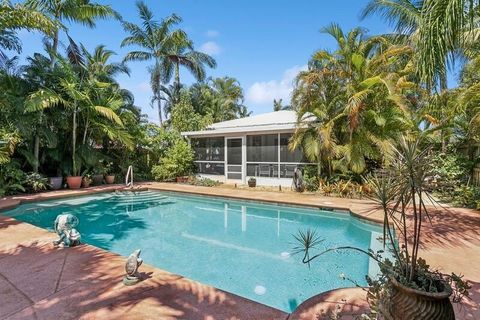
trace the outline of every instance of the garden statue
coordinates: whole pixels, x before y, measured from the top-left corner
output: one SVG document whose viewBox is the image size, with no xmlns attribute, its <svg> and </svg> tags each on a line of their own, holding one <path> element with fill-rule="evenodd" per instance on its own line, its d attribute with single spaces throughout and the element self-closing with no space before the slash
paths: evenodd
<svg viewBox="0 0 480 320">
<path fill-rule="evenodd" d="M 297 166 L 294 171 L 293 184 L 292 182 L 295 191 L 299 192 L 303 192 L 305 189 L 305 187 L 303 177 L 301 170 Z"/>
<path fill-rule="evenodd" d="M 126 285 L 133 285 L 141 281 L 138 273 L 138 269 L 142 263 L 144 261 L 139 257 L 142 250 L 138 249 L 137 249 L 127 258 L 126 265 L 125 264 L 126 275 L 123 279 L 123 283 Z"/>
<path fill-rule="evenodd" d="M 74 228 L 78 225 L 79 221 L 77 217 L 71 214 L 61 214 L 56 217 L 54 225 L 54 230 L 60 237 L 59 239 L 53 242 L 56 247 L 61 244 L 65 247 L 71 247 L 76 246 L 80 244 L 81 236 L 79 232 Z"/>
</svg>

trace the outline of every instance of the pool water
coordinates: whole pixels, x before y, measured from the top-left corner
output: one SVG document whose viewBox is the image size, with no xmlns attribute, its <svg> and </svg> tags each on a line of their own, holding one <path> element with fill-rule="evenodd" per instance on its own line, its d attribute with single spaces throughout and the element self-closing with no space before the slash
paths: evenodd
<svg viewBox="0 0 480 320">
<path fill-rule="evenodd" d="M 56 216 L 63 213 L 73 213 L 81 221 L 77 228 L 81 234 L 83 242 L 126 256 L 136 249 L 141 248 L 144 262 L 157 267 L 288 312 L 292 311 L 302 302 L 312 296 L 331 289 L 354 286 L 350 281 L 341 279 L 340 273 L 362 285 L 366 284 L 364 276 L 375 271 L 379 267 L 364 254 L 351 251 L 334 252 L 323 255 L 311 264 L 310 268 L 301 262 L 302 255 L 290 255 L 297 244 L 293 236 L 300 230 L 315 229 L 324 240 L 319 247 L 328 248 L 339 246 L 355 246 L 363 249 L 378 248 L 381 227 L 361 222 L 348 214 L 322 210 L 235 200 L 150 191 L 138 192 L 121 192 L 25 204 L 5 213 L 19 220 L 51 230 Z"/>
</svg>

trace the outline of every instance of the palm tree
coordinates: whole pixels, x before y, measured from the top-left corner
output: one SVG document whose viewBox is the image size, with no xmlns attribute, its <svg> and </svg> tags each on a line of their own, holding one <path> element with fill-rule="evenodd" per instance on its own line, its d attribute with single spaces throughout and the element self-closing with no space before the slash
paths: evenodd
<svg viewBox="0 0 480 320">
<path fill-rule="evenodd" d="M 181 18 L 176 15 L 171 15 L 159 22 L 154 19 L 153 13 L 143 1 L 137 1 L 136 5 L 140 18 L 142 22 L 140 26 L 132 23 L 126 22 L 123 23 L 124 29 L 130 34 L 121 42 L 121 47 L 130 46 L 139 46 L 141 50 L 130 51 L 125 57 L 123 61 L 145 61 L 154 60 L 154 65 L 149 68 L 150 76 L 150 82 L 153 94 L 152 103 L 157 103 L 160 123 L 162 126 L 163 122 L 161 103 L 162 99 L 161 86 L 163 81 L 170 78 L 172 74 L 163 73 L 166 70 L 172 69 L 162 67 L 165 63 L 166 49 L 172 46 L 172 42 L 179 38 L 183 37 L 184 32 L 180 30 L 171 31 L 171 28 L 180 22 Z"/>
<path fill-rule="evenodd" d="M 283 99 L 279 99 L 279 100 L 274 99 L 273 102 L 273 109 L 276 113 L 276 111 L 288 110 L 292 110 L 292 106 L 290 105 L 283 105 Z"/>
<path fill-rule="evenodd" d="M 414 48 L 416 53 L 413 57 L 413 61 L 416 67 L 419 78 L 425 80 L 428 89 L 432 89 L 436 91 L 437 83 L 439 88 L 439 96 L 431 100 L 437 104 L 433 107 L 438 109 L 438 118 L 445 126 L 450 120 L 447 116 L 446 112 L 448 100 L 447 69 L 447 56 L 445 55 L 443 60 L 438 61 L 434 71 L 428 71 L 424 68 L 432 68 L 427 66 L 425 58 L 425 52 L 421 49 L 425 40 L 424 35 L 431 27 L 427 12 L 428 1 L 398 0 L 372 0 L 363 11 L 362 16 L 366 17 L 374 14 L 378 14 L 394 27 L 395 32 L 394 37 L 396 41 Z M 447 143 L 446 128 L 441 130 L 441 136 L 442 150 L 445 151 Z M 441 37 L 436 37 L 436 42 Z M 439 48 L 434 49 L 439 51 Z"/>
<path fill-rule="evenodd" d="M 123 99 L 120 94 L 117 83 L 105 82 L 106 76 L 114 67 L 109 66 L 106 62 L 110 53 L 101 47 L 96 49 L 97 56 L 91 55 L 83 56 L 80 48 L 72 43 L 69 49 L 69 59 L 59 56 L 52 72 L 52 78 L 54 82 L 40 88 L 29 95 L 26 104 L 26 112 L 37 112 L 54 108 L 60 108 L 66 111 L 71 118 L 71 158 L 72 164 L 71 171 L 72 175 L 78 175 L 81 167 L 77 153 L 77 141 L 80 123 L 84 123 L 84 142 L 88 130 L 100 130 L 112 140 L 129 141 L 128 137 L 120 130 L 115 130 L 116 126 L 122 128 L 123 124 L 117 112 L 123 104 Z"/>
<path fill-rule="evenodd" d="M 31 9 L 22 4 L 18 4 L 12 5 L 8 0 L 2 0 L 0 3 L 0 61 L 6 59 L 6 56 L 2 49 L 12 50 L 21 53 L 21 43 L 15 32 L 20 29 L 37 30 L 49 35 L 53 35 L 56 24 L 47 16 L 40 12 Z"/>
<path fill-rule="evenodd" d="M 60 29 L 68 32 L 68 28 L 63 24 L 66 21 L 79 23 L 91 28 L 95 28 L 95 19 L 120 18 L 119 14 L 112 9 L 109 5 L 103 5 L 87 0 L 28 0 L 24 3 L 26 7 L 42 13 L 49 18 L 56 24 L 51 38 L 52 42 L 50 48 L 51 52 L 50 54 L 52 66 L 55 62 L 58 51 L 59 37 Z"/>
<path fill-rule="evenodd" d="M 424 27 L 419 31 L 418 49 L 418 53 L 420 64 L 420 74 L 423 80 L 428 84 L 435 83 L 437 74 L 455 61 L 455 52 L 464 47 L 468 40 L 466 31 L 472 30 L 475 25 L 475 20 L 478 16 L 480 0 L 423 0 L 423 11 Z"/>
<path fill-rule="evenodd" d="M 336 39 L 337 47 L 333 52 L 321 50 L 314 53 L 309 64 L 309 70 L 299 74 L 292 102 L 298 116 L 299 127 L 291 142 L 292 149 L 302 145 L 306 154 L 312 161 L 324 161 L 323 167 L 330 173 L 334 167 L 361 173 L 366 169 L 366 160 L 371 159 L 382 159 L 388 152 L 395 137 L 407 126 L 411 126 L 410 122 L 405 120 L 411 117 L 411 104 L 404 94 L 416 88 L 414 84 L 408 81 L 408 76 L 413 71 L 408 65 L 412 51 L 408 46 L 391 46 L 388 40 L 382 37 L 365 38 L 365 30 L 356 27 L 346 34 L 336 23 L 321 30 Z"/>
<path fill-rule="evenodd" d="M 214 58 L 207 54 L 194 50 L 193 43 L 187 36 L 184 32 L 178 33 L 174 36 L 172 41 L 166 46 L 164 60 L 162 64 L 163 74 L 165 75 L 164 80 L 165 83 L 169 82 L 174 69 L 175 78 L 174 82 L 176 87 L 180 87 L 180 66 L 187 68 L 197 81 L 203 81 L 206 75 L 205 66 L 212 68 L 216 68 L 216 62 Z"/>
<path fill-rule="evenodd" d="M 215 121 L 222 121 L 234 119 L 250 115 L 247 109 L 244 105 L 244 97 L 243 90 L 237 79 L 228 76 L 220 78 L 210 78 L 208 83 L 213 92 L 213 103 L 214 109 L 212 113 Z"/>
<path fill-rule="evenodd" d="M 167 85 L 169 86 L 162 85 L 160 89 L 163 94 L 162 97 L 163 102 L 164 100 L 164 113 L 166 117 L 170 115 L 175 105 L 180 102 L 180 98 L 182 86 L 178 86 L 174 84 L 172 85 Z"/>
</svg>

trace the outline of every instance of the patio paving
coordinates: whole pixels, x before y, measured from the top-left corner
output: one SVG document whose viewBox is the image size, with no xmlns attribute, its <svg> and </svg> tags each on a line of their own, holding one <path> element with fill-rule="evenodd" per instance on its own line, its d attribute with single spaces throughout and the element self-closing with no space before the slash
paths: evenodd
<svg viewBox="0 0 480 320">
<path fill-rule="evenodd" d="M 126 287 L 121 284 L 125 258 L 89 245 L 66 249 L 55 249 L 50 242 L 57 237 L 53 233 L 0 215 L 0 319 L 209 319 L 288 319 L 319 319 L 339 307 L 350 317 L 367 307 L 363 291 L 359 289 L 344 289 L 321 294 L 308 300 L 289 316 L 284 312 L 147 265 L 141 267 L 145 280 L 133 287 Z M 480 319 L 480 212 L 466 209 L 432 207 L 433 226 L 426 225 L 421 255 L 433 266 L 447 273 L 454 271 L 463 274 L 473 285 L 471 300 L 456 309 L 457 319 Z M 378 222 L 382 220 L 382 212 L 369 200 L 354 200 L 284 192 L 240 190 L 228 186 L 213 188 L 165 183 L 147 183 L 140 186 L 154 189 L 273 202 L 348 210 L 364 219 Z M 74 191 L 66 190 L 0 199 L 0 211 L 13 207 L 24 201 L 32 201 L 84 194 L 112 191 L 122 186 L 104 186 Z"/>
</svg>

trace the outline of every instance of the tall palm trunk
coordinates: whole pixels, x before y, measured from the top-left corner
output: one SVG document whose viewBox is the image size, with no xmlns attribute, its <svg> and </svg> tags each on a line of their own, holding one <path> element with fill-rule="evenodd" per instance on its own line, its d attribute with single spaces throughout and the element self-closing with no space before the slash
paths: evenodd
<svg viewBox="0 0 480 320">
<path fill-rule="evenodd" d="M 160 125 L 161 126 L 163 126 L 162 108 L 161 103 L 161 98 L 160 93 L 156 93 L 156 98 L 158 110 Z"/>
<path fill-rule="evenodd" d="M 86 144 L 87 134 L 89 127 L 89 123 L 88 118 L 85 122 L 85 128 L 84 130 L 82 144 L 84 145 Z"/>
<path fill-rule="evenodd" d="M 53 37 L 52 48 L 51 47 L 50 57 L 51 63 L 50 61 L 50 66 L 53 68 L 55 64 L 56 60 L 56 55 L 58 51 L 59 38 L 59 34 L 58 30 L 56 30 Z"/>
<path fill-rule="evenodd" d="M 76 105 L 73 112 L 72 135 L 72 176 L 76 176 L 78 173 L 77 174 L 76 159 L 75 155 L 76 153 L 76 137 L 77 125 L 76 118 L 77 114 L 77 110 Z"/>
<path fill-rule="evenodd" d="M 38 130 L 35 131 L 34 142 L 34 149 L 33 153 L 34 155 L 33 172 L 38 173 L 40 161 L 39 159 L 40 147 L 40 137 L 38 131 Z M 39 111 L 38 117 L 38 121 L 37 125 L 40 126 L 42 123 L 42 111 Z"/>
<path fill-rule="evenodd" d="M 442 122 L 444 121 L 445 113 L 447 109 L 448 100 L 447 95 L 448 87 L 446 74 L 447 73 L 443 72 L 440 75 L 440 95 L 441 107 L 440 105 L 441 118 Z M 444 154 L 446 151 L 447 146 L 447 142 L 446 129 L 442 127 L 441 132 L 441 149 Z"/>
<path fill-rule="evenodd" d="M 34 156 L 33 171 L 36 173 L 38 173 L 39 165 L 39 156 L 40 142 L 40 138 L 38 134 L 39 133 L 36 133 L 34 139 Z"/>
<path fill-rule="evenodd" d="M 160 65 L 160 61 L 156 58 L 155 64 L 155 68 L 150 71 L 151 73 L 151 86 L 153 94 L 154 99 L 152 99 L 157 102 L 157 104 L 160 126 L 163 126 L 162 108 L 161 103 L 162 98 L 161 89 Z M 152 108 L 153 106 L 153 101 L 152 102 Z"/>
<path fill-rule="evenodd" d="M 179 62 L 177 61 L 175 65 L 175 85 L 177 89 L 180 87 L 180 75 L 179 66 Z"/>
</svg>

